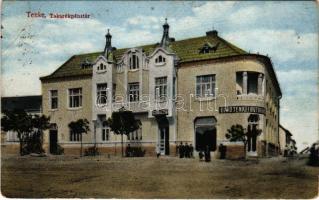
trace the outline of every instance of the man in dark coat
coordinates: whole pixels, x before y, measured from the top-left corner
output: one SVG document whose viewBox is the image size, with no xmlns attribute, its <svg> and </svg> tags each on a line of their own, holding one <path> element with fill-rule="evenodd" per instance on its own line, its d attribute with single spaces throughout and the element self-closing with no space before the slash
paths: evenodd
<svg viewBox="0 0 319 200">
<path fill-rule="evenodd" d="M 182 158 L 184 157 L 184 146 L 182 142 L 181 142 L 179 146 L 179 157 Z"/>
<path fill-rule="evenodd" d="M 193 154 L 194 149 L 192 144 L 191 143 L 189 147 L 190 157 L 193 158 L 194 157 Z"/>
<path fill-rule="evenodd" d="M 184 147 L 185 149 L 184 148 L 185 153 L 184 151 L 185 157 L 185 158 L 189 158 L 190 156 L 190 149 L 188 143 L 186 143 Z"/>
<path fill-rule="evenodd" d="M 205 151 L 205 162 L 210 162 L 211 161 L 210 150 L 209 145 L 207 145 Z"/>
</svg>

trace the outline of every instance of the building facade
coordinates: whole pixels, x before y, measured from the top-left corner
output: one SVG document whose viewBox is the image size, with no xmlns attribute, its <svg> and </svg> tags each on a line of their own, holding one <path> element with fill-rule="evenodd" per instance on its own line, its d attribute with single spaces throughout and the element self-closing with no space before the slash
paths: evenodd
<svg viewBox="0 0 319 200">
<path fill-rule="evenodd" d="M 165 22 L 161 41 L 159 43 L 132 48 L 118 49 L 112 46 L 110 32 L 106 36 L 106 44 L 103 52 L 78 55 L 73 56 L 49 76 L 42 77 L 43 113 L 51 118 L 51 122 L 56 125 L 54 129 L 47 132 L 45 142 L 48 151 L 58 144 L 64 148 L 66 153 L 73 153 L 78 152 L 80 140 L 78 136 L 71 133 L 68 127 L 68 123 L 84 117 L 90 121 L 90 133 L 83 135 L 83 146 L 88 147 L 96 144 L 102 153 L 116 153 L 120 145 L 120 137 L 112 133 L 106 122 L 112 113 L 122 108 L 132 111 L 141 123 L 140 129 L 128 135 L 125 139 L 125 143 L 140 146 L 149 154 L 154 154 L 157 146 L 162 155 L 176 155 L 176 145 L 188 143 L 193 145 L 195 151 L 200 151 L 208 147 L 214 157 L 218 157 L 218 146 L 222 144 L 226 145 L 228 150 L 239 157 L 244 150 L 241 142 L 229 142 L 224 136 L 232 125 L 239 124 L 243 126 L 247 132 L 252 133 L 260 129 L 262 133 L 258 136 L 249 137 L 247 148 L 248 155 L 259 156 L 276 155 L 279 151 L 279 107 L 281 92 L 271 61 L 268 57 L 261 55 L 248 53 L 221 38 L 215 30 L 206 32 L 205 36 L 177 41 L 169 36 L 169 25 Z"/>
</svg>

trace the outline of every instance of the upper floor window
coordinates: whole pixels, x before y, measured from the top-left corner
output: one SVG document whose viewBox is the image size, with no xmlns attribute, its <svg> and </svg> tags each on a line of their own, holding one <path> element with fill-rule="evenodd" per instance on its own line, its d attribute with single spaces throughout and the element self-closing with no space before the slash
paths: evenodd
<svg viewBox="0 0 319 200">
<path fill-rule="evenodd" d="M 51 90 L 50 93 L 50 105 L 51 109 L 57 109 L 58 107 L 58 90 Z"/>
<path fill-rule="evenodd" d="M 203 75 L 201 76 L 197 76 L 196 79 L 196 97 L 202 98 L 203 97 L 214 97 L 215 95 L 215 75 Z"/>
<path fill-rule="evenodd" d="M 160 55 L 161 56 L 159 56 L 155 59 L 155 63 L 165 63 L 166 61 L 165 57 L 164 57 Z"/>
<path fill-rule="evenodd" d="M 262 73 L 256 72 L 247 72 L 243 71 L 245 72 L 237 72 L 236 75 L 236 91 L 237 95 L 242 95 L 242 94 L 246 95 L 249 94 L 262 95 L 263 93 L 263 81 L 264 77 Z"/>
<path fill-rule="evenodd" d="M 97 68 L 98 71 L 102 71 L 106 70 L 106 65 L 102 63 L 100 63 L 100 64 Z"/>
<path fill-rule="evenodd" d="M 130 70 L 138 69 L 139 67 L 139 59 L 137 55 L 133 54 L 129 59 L 129 66 Z"/>
<path fill-rule="evenodd" d="M 97 84 L 97 102 L 100 106 L 101 105 L 107 104 L 107 95 L 108 97 L 107 92 L 108 92 L 107 83 L 100 83 L 102 84 Z"/>
<path fill-rule="evenodd" d="M 139 101 L 139 83 L 129 83 L 129 101 L 132 102 Z"/>
<path fill-rule="evenodd" d="M 82 105 L 82 88 L 71 88 L 73 89 L 69 89 L 69 107 L 72 108 L 81 107 Z"/>
<path fill-rule="evenodd" d="M 158 100 L 162 101 L 166 101 L 167 95 L 167 77 L 157 77 L 159 78 L 155 78 L 155 99 Z"/>
</svg>

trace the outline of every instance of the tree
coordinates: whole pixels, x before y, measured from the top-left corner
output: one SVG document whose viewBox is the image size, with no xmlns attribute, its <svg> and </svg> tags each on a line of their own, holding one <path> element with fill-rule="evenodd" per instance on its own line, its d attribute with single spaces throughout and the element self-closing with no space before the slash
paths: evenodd
<svg viewBox="0 0 319 200">
<path fill-rule="evenodd" d="M 111 129 L 114 133 L 115 134 L 121 135 L 121 141 L 122 157 L 124 156 L 123 141 L 123 135 L 127 135 L 126 136 L 130 133 L 137 130 L 140 126 L 140 121 L 135 119 L 134 115 L 132 111 L 128 111 L 123 108 L 122 108 L 117 112 L 113 112 L 111 118 L 108 119 L 108 124 Z"/>
<path fill-rule="evenodd" d="M 29 133 L 32 131 L 32 119 L 31 115 L 29 115 L 23 110 L 18 110 L 8 111 L 4 111 L 4 115 L 1 120 L 1 127 L 3 131 L 12 131 L 17 133 L 18 135 L 20 146 L 19 150 L 20 154 L 20 155 L 24 155 L 28 152 L 23 152 L 24 146 L 24 142 Z"/>
<path fill-rule="evenodd" d="M 30 153 L 43 153 L 44 151 L 42 147 L 43 141 L 43 131 L 50 127 L 50 118 L 43 115 L 42 116 L 36 115 L 27 114 L 25 111 L 20 109 L 21 110 L 4 111 L 4 115 L 1 120 L 2 131 L 12 131 L 17 133 L 18 135 L 20 146 L 20 155 L 24 155 Z"/>
<path fill-rule="evenodd" d="M 251 137 L 260 135 L 261 131 L 260 129 L 256 129 L 253 131 L 246 131 L 243 127 L 242 125 L 236 124 L 237 125 L 232 125 L 230 129 L 228 129 L 226 135 L 225 135 L 227 139 L 228 139 L 232 142 L 241 141 L 244 143 L 244 156 L 246 159 L 246 152 L 248 140 Z"/>
<path fill-rule="evenodd" d="M 28 144 L 28 148 L 29 146 L 31 152 L 42 153 L 44 152 L 43 147 L 42 149 L 43 141 L 43 131 L 49 129 L 51 126 L 50 121 L 50 117 L 46 117 L 45 115 L 38 116 L 40 115 L 34 115 L 31 120 L 31 124 L 33 128 L 33 132 L 29 138 L 30 143 Z"/>
<path fill-rule="evenodd" d="M 90 129 L 89 128 L 89 121 L 86 119 L 78 119 L 80 120 L 70 122 L 69 125 L 68 125 L 71 130 L 71 132 L 72 132 L 77 135 L 77 134 L 80 135 L 81 147 L 80 152 L 80 156 L 82 156 L 82 145 L 83 147 L 82 139 L 82 135 L 83 133 L 87 133 Z"/>
</svg>

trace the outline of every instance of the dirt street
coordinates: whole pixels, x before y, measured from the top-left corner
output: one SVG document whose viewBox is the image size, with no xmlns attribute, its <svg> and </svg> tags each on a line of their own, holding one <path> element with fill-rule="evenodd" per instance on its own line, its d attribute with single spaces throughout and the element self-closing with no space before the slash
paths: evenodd
<svg viewBox="0 0 319 200">
<path fill-rule="evenodd" d="M 2 157 L 1 190 L 2 194 L 7 197 L 32 198 L 54 197 L 105 198 L 315 198 L 318 194 L 318 180 L 319 168 L 305 166 L 306 159 L 298 159 L 274 158 L 243 161 L 213 160 L 209 163 L 200 162 L 196 159 L 181 159 L 173 157 L 162 157 L 158 159 L 151 157 L 138 158 L 104 157 L 83 157 L 59 156 L 37 157 L 26 156 L 22 157 L 16 156 L 12 157 Z"/>
</svg>

